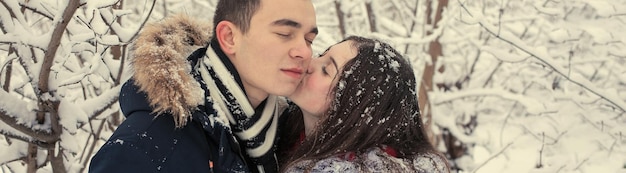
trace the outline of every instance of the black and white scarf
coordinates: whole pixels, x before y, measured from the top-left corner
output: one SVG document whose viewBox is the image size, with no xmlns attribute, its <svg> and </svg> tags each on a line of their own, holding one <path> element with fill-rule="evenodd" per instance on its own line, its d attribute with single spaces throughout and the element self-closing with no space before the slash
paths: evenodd
<svg viewBox="0 0 626 173">
<path fill-rule="evenodd" d="M 277 133 L 278 119 L 280 115 L 286 106 L 284 98 L 271 95 L 258 106 L 264 108 L 261 110 L 257 109 L 258 112 L 252 107 L 244 91 L 237 82 L 232 74 L 212 48 L 213 45 L 207 48 L 206 55 L 198 62 L 200 74 L 208 89 L 208 99 L 217 115 L 208 115 L 212 123 L 222 123 L 223 126 L 230 128 L 241 144 L 246 154 L 253 163 L 247 163 L 256 165 L 259 172 L 273 171 L 278 168 L 266 168 L 262 165 L 272 162 L 277 165 L 277 160 L 273 148 Z"/>
</svg>

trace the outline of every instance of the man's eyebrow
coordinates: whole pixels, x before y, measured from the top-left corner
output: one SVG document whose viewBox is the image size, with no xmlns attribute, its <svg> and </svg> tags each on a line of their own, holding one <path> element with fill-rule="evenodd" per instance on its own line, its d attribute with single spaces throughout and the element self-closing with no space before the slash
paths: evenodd
<svg viewBox="0 0 626 173">
<path fill-rule="evenodd" d="M 273 22 L 272 21 L 272 25 L 279 26 L 287 26 L 297 28 L 301 28 L 302 26 L 301 24 L 297 22 L 290 19 L 280 19 Z M 309 33 L 313 33 L 317 35 L 318 33 L 319 32 L 317 27 L 313 27 L 309 32 Z"/>
<path fill-rule="evenodd" d="M 280 20 L 275 20 L 277 21 L 272 22 L 272 25 L 283 26 L 288 26 L 296 28 L 301 28 L 302 26 L 301 24 L 295 21 L 288 19 L 278 19 Z"/>
</svg>

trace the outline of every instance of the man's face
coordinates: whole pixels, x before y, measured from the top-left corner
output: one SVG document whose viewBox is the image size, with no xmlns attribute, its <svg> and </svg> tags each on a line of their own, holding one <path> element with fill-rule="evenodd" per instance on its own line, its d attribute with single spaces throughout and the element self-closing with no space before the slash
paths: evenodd
<svg viewBox="0 0 626 173">
<path fill-rule="evenodd" d="M 263 100 L 268 94 L 284 96 L 291 94 L 300 82 L 307 68 L 312 55 L 311 44 L 317 34 L 316 18 L 314 8 L 310 0 L 261 0 L 260 8 L 252 16 L 249 29 L 247 33 L 241 35 L 241 32 L 235 32 L 235 56 L 231 57 L 231 60 L 237 69 L 240 75 L 248 97 L 252 99 Z"/>
</svg>

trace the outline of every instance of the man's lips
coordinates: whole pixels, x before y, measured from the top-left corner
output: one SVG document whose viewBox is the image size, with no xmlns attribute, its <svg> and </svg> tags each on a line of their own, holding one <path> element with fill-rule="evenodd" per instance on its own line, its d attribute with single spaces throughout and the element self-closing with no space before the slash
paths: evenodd
<svg viewBox="0 0 626 173">
<path fill-rule="evenodd" d="M 289 76 L 296 78 L 300 78 L 302 76 L 303 72 L 303 70 L 299 68 L 289 68 L 287 69 L 281 69 L 281 71 L 282 71 Z"/>
</svg>

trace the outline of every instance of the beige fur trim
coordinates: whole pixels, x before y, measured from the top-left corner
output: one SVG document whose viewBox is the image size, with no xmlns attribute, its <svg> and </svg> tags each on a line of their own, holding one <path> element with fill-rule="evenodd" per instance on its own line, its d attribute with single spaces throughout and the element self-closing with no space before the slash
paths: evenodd
<svg viewBox="0 0 626 173">
<path fill-rule="evenodd" d="M 179 15 L 173 17 L 167 18 L 160 22 L 148 25 L 141 32 L 134 45 L 134 55 L 131 64 L 134 69 L 134 73 L 135 85 L 139 86 L 140 91 L 147 93 L 149 104 L 154 108 L 152 112 L 157 114 L 170 113 L 174 118 L 177 127 L 181 127 L 185 125 L 188 119 L 191 118 L 191 111 L 195 109 L 199 105 L 204 103 L 203 91 L 197 81 L 190 75 L 191 67 L 186 58 L 196 49 L 207 45 L 210 39 L 212 28 L 209 21 L 198 21 L 183 15 Z"/>
</svg>

